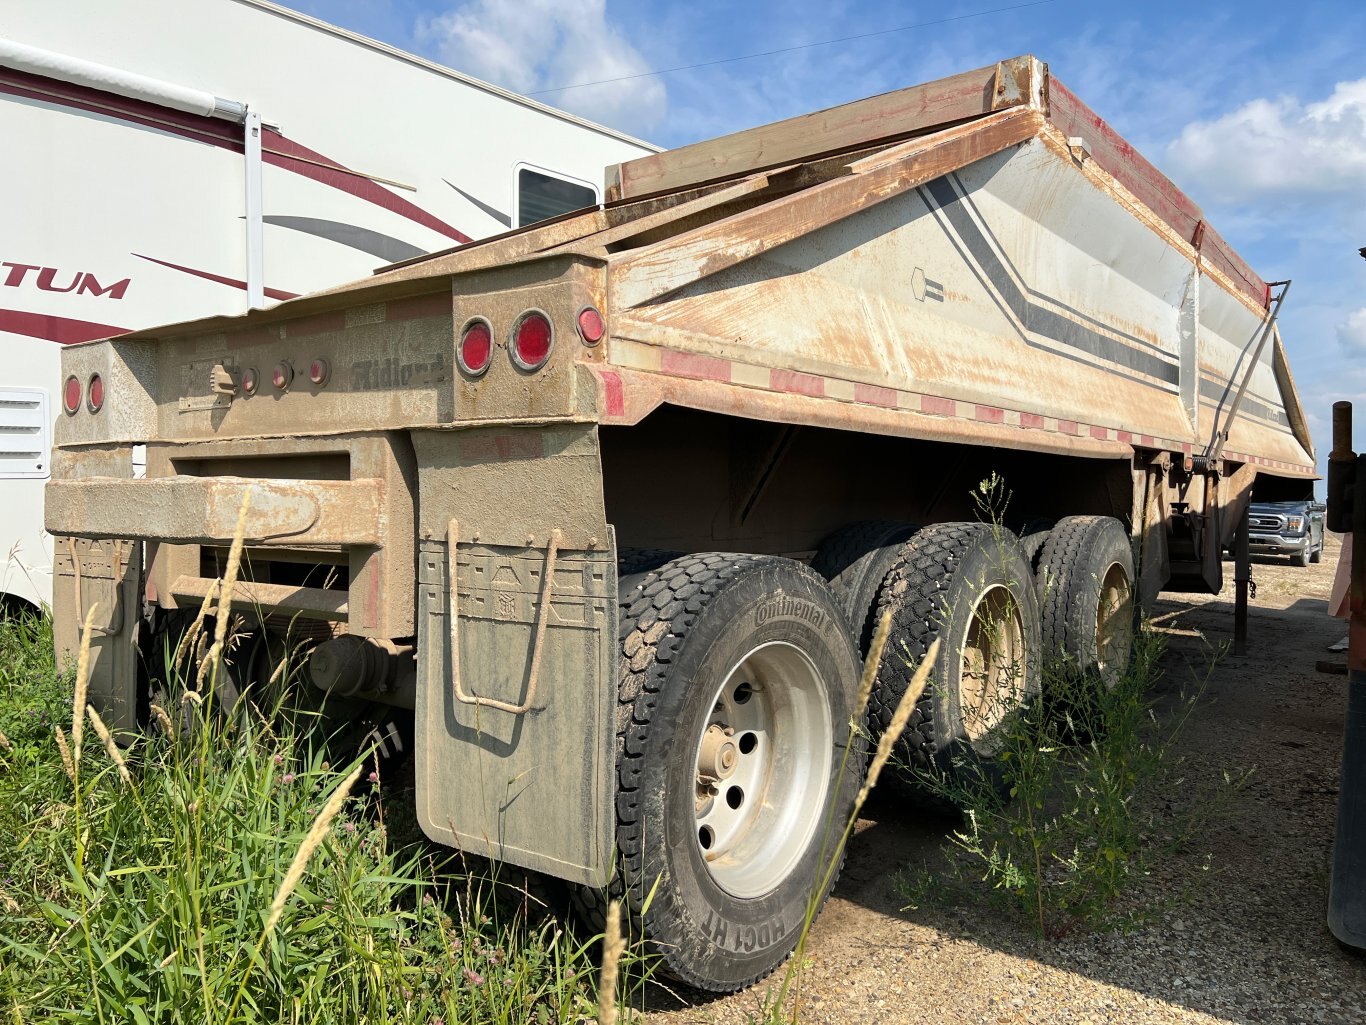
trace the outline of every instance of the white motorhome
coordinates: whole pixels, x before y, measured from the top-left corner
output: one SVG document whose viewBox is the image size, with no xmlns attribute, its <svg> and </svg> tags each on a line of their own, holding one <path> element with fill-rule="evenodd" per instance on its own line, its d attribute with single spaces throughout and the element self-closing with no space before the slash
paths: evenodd
<svg viewBox="0 0 1366 1025">
<path fill-rule="evenodd" d="M 67 410 L 103 400 L 102 385 L 58 380 L 60 346 L 164 323 L 237 312 L 365 276 L 377 266 L 454 246 L 602 201 L 603 167 L 656 151 L 647 144 L 379 43 L 261 0 L 146 0 L 118 5 L 95 0 L 9 0 L 0 35 L 0 297 L 0 599 L 36 605 L 51 601 L 52 541 L 40 528 L 53 422 Z"/>
</svg>

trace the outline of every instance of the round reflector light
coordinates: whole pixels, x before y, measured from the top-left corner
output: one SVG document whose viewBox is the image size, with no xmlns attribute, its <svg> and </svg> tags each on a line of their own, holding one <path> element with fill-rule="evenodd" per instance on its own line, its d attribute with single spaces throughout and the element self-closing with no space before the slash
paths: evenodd
<svg viewBox="0 0 1366 1025">
<path fill-rule="evenodd" d="M 90 413 L 97 413 L 101 410 L 104 399 L 104 388 L 101 374 L 95 373 L 90 376 L 87 391 L 87 403 Z"/>
<path fill-rule="evenodd" d="M 287 389 L 292 382 L 294 374 L 292 366 L 289 362 L 283 361 L 276 364 L 273 370 L 272 377 L 272 381 L 276 389 L 281 390 Z"/>
<path fill-rule="evenodd" d="M 317 358 L 311 362 L 309 370 L 309 379 L 316 386 L 320 387 L 326 383 L 330 376 L 330 366 L 327 360 L 322 358 Z"/>
<path fill-rule="evenodd" d="M 599 311 L 592 307 L 585 307 L 578 315 L 578 328 L 582 338 L 587 344 L 594 345 L 600 341 L 605 333 L 605 324 Z"/>
<path fill-rule="evenodd" d="M 67 415 L 73 415 L 79 410 L 81 403 L 82 389 L 80 381 L 74 375 L 67 378 L 64 385 L 63 398 L 63 405 Z"/>
<path fill-rule="evenodd" d="M 523 370 L 534 371 L 544 365 L 548 359 L 553 342 L 553 331 L 549 320 L 542 312 L 532 310 L 523 314 L 514 330 L 511 352 L 514 362 Z"/>
<path fill-rule="evenodd" d="M 473 377 L 481 376 L 489 367 L 492 355 L 492 333 L 489 324 L 482 320 L 474 320 L 467 325 L 463 332 L 456 356 L 461 369 L 467 375 Z"/>
<path fill-rule="evenodd" d="M 248 367 L 243 369 L 240 379 L 242 391 L 247 395 L 251 395 L 255 393 L 259 384 L 259 377 L 257 369 L 253 367 Z"/>
</svg>

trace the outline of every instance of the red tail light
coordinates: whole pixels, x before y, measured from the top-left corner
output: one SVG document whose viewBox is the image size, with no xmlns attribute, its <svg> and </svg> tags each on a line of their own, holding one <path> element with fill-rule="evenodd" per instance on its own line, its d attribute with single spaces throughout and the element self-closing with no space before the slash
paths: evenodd
<svg viewBox="0 0 1366 1025">
<path fill-rule="evenodd" d="M 272 381 L 276 389 L 281 391 L 285 390 L 289 387 L 293 380 L 294 372 L 291 364 L 285 360 L 275 365 L 272 375 Z"/>
<path fill-rule="evenodd" d="M 82 393 L 82 387 L 78 378 L 73 375 L 68 377 L 65 381 L 63 395 L 63 407 L 68 415 L 73 415 L 80 409 Z"/>
<path fill-rule="evenodd" d="M 537 370 L 545 364 L 548 359 L 553 343 L 553 331 L 549 319 L 539 311 L 534 310 L 524 313 L 518 322 L 513 334 L 511 353 L 515 364 L 523 370 L 532 371 Z"/>
<path fill-rule="evenodd" d="M 253 395 L 256 391 L 259 383 L 258 372 L 255 367 L 248 367 L 243 369 L 240 380 L 242 391 L 248 396 Z"/>
<path fill-rule="evenodd" d="M 312 361 L 309 370 L 309 379 L 316 386 L 321 387 L 326 383 L 330 376 L 330 366 L 327 359 L 319 358 Z"/>
<path fill-rule="evenodd" d="M 599 311 L 591 306 L 580 311 L 577 320 L 579 332 L 584 341 L 590 345 L 595 345 L 601 340 L 605 333 L 605 324 Z"/>
<path fill-rule="evenodd" d="M 97 413 L 101 410 L 104 399 L 104 388 L 101 375 L 97 373 L 90 376 L 87 392 L 87 400 L 88 408 L 91 413 Z"/>
<path fill-rule="evenodd" d="M 489 324 L 482 320 L 471 320 L 464 329 L 457 351 L 457 359 L 461 370 L 470 377 L 478 377 L 485 373 L 490 365 L 492 354 L 492 332 Z"/>
</svg>

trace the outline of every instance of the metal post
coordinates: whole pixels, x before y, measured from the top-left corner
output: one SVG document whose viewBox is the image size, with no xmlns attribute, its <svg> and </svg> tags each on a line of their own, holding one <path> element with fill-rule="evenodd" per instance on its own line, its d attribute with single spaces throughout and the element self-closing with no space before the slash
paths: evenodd
<svg viewBox="0 0 1366 1025">
<path fill-rule="evenodd" d="M 1366 489 L 1366 456 L 1352 453 L 1352 412 L 1350 403 L 1338 402 L 1333 409 L 1333 447 L 1329 463 L 1328 496 L 1331 529 L 1351 532 L 1352 544 L 1347 702 L 1327 914 L 1329 929 L 1343 944 L 1366 949 L 1366 722 L 1366 494 L 1357 493 Z"/>
<path fill-rule="evenodd" d="M 244 122 L 245 184 L 247 275 L 247 293 L 249 308 L 262 308 L 265 304 L 263 255 L 262 182 L 262 126 L 260 113 L 248 107 Z"/>
<path fill-rule="evenodd" d="M 1245 656 L 1247 651 L 1248 600 L 1251 571 L 1249 544 L 1249 503 L 1244 505 L 1240 519 L 1235 544 L 1235 580 L 1236 584 L 1235 607 L 1234 642 L 1233 652 L 1235 656 Z"/>
</svg>

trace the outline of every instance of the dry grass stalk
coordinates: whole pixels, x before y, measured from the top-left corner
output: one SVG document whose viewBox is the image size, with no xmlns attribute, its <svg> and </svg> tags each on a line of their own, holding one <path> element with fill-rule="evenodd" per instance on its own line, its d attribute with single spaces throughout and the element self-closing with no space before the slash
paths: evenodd
<svg viewBox="0 0 1366 1025">
<path fill-rule="evenodd" d="M 880 739 L 866 778 L 856 800 L 856 808 L 861 808 L 876 782 L 895 745 L 906 726 L 910 716 L 928 684 L 929 675 L 932 670 L 940 648 L 940 640 L 936 639 L 924 656 L 894 713 L 891 723 Z"/>
<path fill-rule="evenodd" d="M 173 737 L 175 733 L 174 727 L 172 721 L 166 711 L 160 706 L 155 703 L 151 703 L 149 707 L 150 714 L 157 722 L 168 737 Z"/>
<path fill-rule="evenodd" d="M 247 516 L 251 499 L 252 487 L 248 486 L 243 496 L 220 592 L 221 598 L 217 612 L 214 645 L 217 655 L 221 656 L 225 649 L 232 602 L 232 596 L 239 571 Z"/>
<path fill-rule="evenodd" d="M 13 748 L 12 744 L 2 730 L 0 730 L 0 750 L 3 750 L 8 753 L 13 753 Z"/>
<path fill-rule="evenodd" d="M 172 664 L 173 669 L 179 667 L 183 658 L 197 637 L 209 610 L 210 604 L 218 594 L 219 580 L 213 580 L 209 586 L 197 615 L 191 626 L 182 636 L 177 648 Z"/>
<path fill-rule="evenodd" d="M 335 790 L 320 812 L 294 857 L 273 901 L 263 935 L 268 934 L 275 928 L 292 893 L 302 879 L 312 855 L 325 838 L 331 822 L 341 810 L 364 765 L 362 761 Z"/>
<path fill-rule="evenodd" d="M 96 734 L 102 742 L 112 761 L 116 764 L 121 779 L 128 785 L 132 786 L 132 779 L 126 763 L 112 735 L 93 706 L 88 705 L 86 709 Z"/>
<path fill-rule="evenodd" d="M 855 707 L 857 715 L 862 716 L 867 707 L 880 665 L 881 659 L 891 628 L 892 610 L 889 608 L 884 611 L 877 624 L 864 665 Z"/>
<path fill-rule="evenodd" d="M 206 653 L 199 658 L 199 667 L 196 676 L 195 689 L 201 693 L 204 689 L 204 681 L 209 669 L 215 662 L 220 649 L 219 641 L 215 640 Z"/>
<path fill-rule="evenodd" d="M 81 633 L 73 700 L 71 734 L 72 765 L 78 767 L 81 755 L 84 723 L 84 712 L 88 690 L 89 676 L 90 646 L 94 616 L 99 604 L 94 602 L 87 612 Z"/>
<path fill-rule="evenodd" d="M 60 725 L 56 725 L 55 730 L 55 737 L 65 771 L 72 783 L 76 784 L 76 778 L 74 764 L 71 753 L 67 743 L 66 737 Z"/>
<path fill-rule="evenodd" d="M 615 1025 L 617 1018 L 617 986 L 620 960 L 625 951 L 626 943 L 621 931 L 621 906 L 619 901 L 611 901 L 608 908 L 603 943 L 603 953 L 598 990 L 598 1025 Z"/>
</svg>

